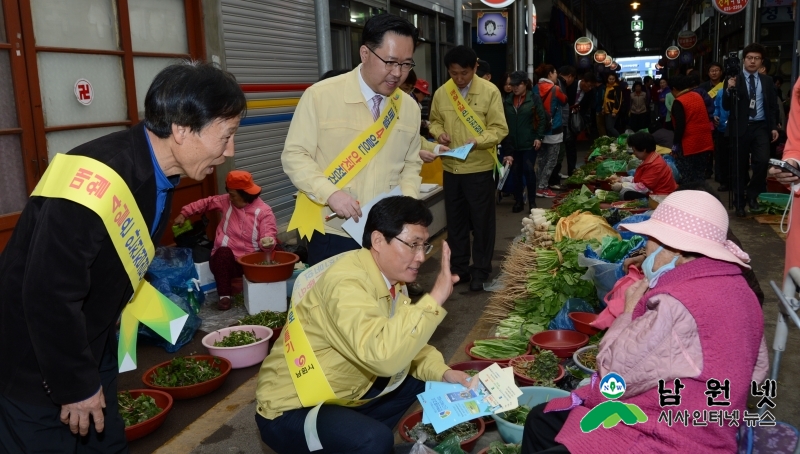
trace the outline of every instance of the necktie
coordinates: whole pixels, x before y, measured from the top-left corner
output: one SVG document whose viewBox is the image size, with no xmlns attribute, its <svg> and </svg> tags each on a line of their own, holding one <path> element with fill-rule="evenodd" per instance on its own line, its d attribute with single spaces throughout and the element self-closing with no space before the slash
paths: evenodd
<svg viewBox="0 0 800 454">
<path fill-rule="evenodd" d="M 750 96 L 749 113 L 749 117 L 752 118 L 756 117 L 757 112 L 755 103 L 756 97 L 756 90 L 755 77 L 752 73 L 749 77 L 749 92 Z"/>
<path fill-rule="evenodd" d="M 381 95 L 375 95 L 372 99 L 373 105 L 372 110 L 373 120 L 377 120 L 380 114 L 380 105 L 383 98 Z"/>
<path fill-rule="evenodd" d="M 389 290 L 393 300 L 396 299 L 396 291 L 394 286 L 391 286 Z"/>
</svg>

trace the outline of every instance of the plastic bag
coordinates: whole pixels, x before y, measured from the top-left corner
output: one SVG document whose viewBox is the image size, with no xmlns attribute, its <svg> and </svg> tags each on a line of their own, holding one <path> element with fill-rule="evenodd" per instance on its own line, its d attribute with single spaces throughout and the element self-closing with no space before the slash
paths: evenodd
<svg viewBox="0 0 800 454">
<path fill-rule="evenodd" d="M 193 262 L 198 263 L 209 261 L 213 244 L 207 237 L 206 231 L 209 221 L 207 217 L 203 215 L 200 221 L 194 222 L 191 229 L 174 237 L 176 245 L 181 248 L 189 248 L 192 250 Z"/>
<path fill-rule="evenodd" d="M 560 241 L 565 237 L 576 239 L 595 239 L 599 241 L 606 236 L 611 236 L 616 238 L 620 237 L 619 233 L 610 226 L 603 217 L 587 212 L 580 212 L 576 211 L 570 215 L 559 220 L 556 226 L 555 237 L 555 241 Z"/>
<path fill-rule="evenodd" d="M 604 261 L 598 258 L 590 258 L 583 254 L 578 254 L 578 265 L 588 268 L 582 279 L 591 281 L 594 283 L 598 297 L 601 302 L 601 307 L 605 307 L 605 302 L 604 297 L 613 287 L 618 279 L 622 276 L 622 264 L 610 263 Z"/>
<path fill-rule="evenodd" d="M 612 263 L 619 263 L 625 260 L 631 252 L 644 247 L 646 241 L 640 235 L 636 235 L 626 240 L 618 239 L 611 237 L 607 237 L 603 239 L 601 245 L 602 251 L 600 255 L 600 259 Z"/>
<path fill-rule="evenodd" d="M 439 454 L 466 454 L 464 450 L 461 448 L 459 439 L 456 434 L 452 434 L 446 438 L 439 444 L 434 448 L 434 451 Z"/>
<path fill-rule="evenodd" d="M 673 177 L 675 181 L 679 181 L 680 179 L 680 173 L 677 167 L 673 156 L 669 154 L 665 155 L 662 155 L 662 157 L 668 165 L 672 171 Z"/>
<path fill-rule="evenodd" d="M 564 304 L 561 309 L 555 317 L 550 323 L 548 327 L 549 330 L 559 329 L 560 330 L 575 330 L 574 324 L 569 317 L 569 313 L 576 312 L 585 312 L 594 313 L 594 309 L 584 300 L 580 298 L 569 298 Z"/>
<path fill-rule="evenodd" d="M 628 224 L 643 222 L 651 218 L 651 212 L 647 212 L 645 213 L 630 216 L 622 220 L 618 223 L 614 225 L 614 229 L 619 232 L 621 237 L 626 240 L 630 239 L 638 234 L 619 228 L 621 225 Z M 647 236 L 643 235 L 639 235 L 642 236 L 647 241 Z"/>
<path fill-rule="evenodd" d="M 152 277 L 152 281 L 157 281 L 165 278 L 169 286 L 164 288 L 184 299 L 187 295 L 187 281 L 199 278 L 193 261 L 192 250 L 188 248 L 170 247 L 158 247 L 156 251 L 155 256 L 148 270 L 148 274 Z M 199 299 L 203 292 L 198 292 Z M 158 289 L 167 296 L 164 290 Z"/>
<path fill-rule="evenodd" d="M 569 128 L 575 135 L 580 134 L 583 130 L 585 126 L 583 117 L 581 113 L 577 112 L 571 112 L 569 116 Z"/>
<path fill-rule="evenodd" d="M 617 172 L 627 172 L 627 162 L 620 160 L 606 160 L 599 164 L 596 169 L 596 174 L 598 178 L 603 179 L 608 177 L 613 174 Z"/>
<path fill-rule="evenodd" d="M 175 353 L 183 346 L 190 342 L 194 335 L 201 325 L 202 320 L 189 306 L 186 300 L 170 291 L 170 285 L 167 279 L 159 279 L 151 282 L 154 287 L 166 296 L 185 312 L 188 314 L 188 318 L 175 344 L 174 345 L 165 339 L 145 325 L 140 323 L 138 331 L 138 340 L 145 343 L 162 347 L 169 353 Z M 200 298 L 203 292 L 198 292 Z"/>
</svg>

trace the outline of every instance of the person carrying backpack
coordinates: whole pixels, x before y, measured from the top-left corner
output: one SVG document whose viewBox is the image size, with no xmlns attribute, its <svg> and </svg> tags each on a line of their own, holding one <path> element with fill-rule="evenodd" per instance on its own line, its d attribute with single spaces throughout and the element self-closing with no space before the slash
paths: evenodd
<svg viewBox="0 0 800 454">
<path fill-rule="evenodd" d="M 561 143 L 563 139 L 563 119 L 561 107 L 567 102 L 567 97 L 556 84 L 559 75 L 553 65 L 541 64 L 534 72 L 539 78 L 538 84 L 539 92 L 546 114 L 552 118 L 546 129 L 542 147 L 537 156 L 540 177 L 537 183 L 536 197 L 555 198 L 555 193 L 548 188 L 548 180 L 556 164 Z"/>
<path fill-rule="evenodd" d="M 509 76 L 507 81 L 513 90 L 503 100 L 504 111 L 509 130 L 509 134 L 502 142 L 504 154 L 513 156 L 512 173 L 515 203 L 512 208 L 513 213 L 521 212 L 524 208 L 523 183 L 524 177 L 528 191 L 529 208 L 535 207 L 536 182 L 535 165 L 537 153 L 541 146 L 546 130 L 546 115 L 541 99 L 536 91 L 531 90 L 531 83 L 524 71 L 514 71 Z"/>
</svg>

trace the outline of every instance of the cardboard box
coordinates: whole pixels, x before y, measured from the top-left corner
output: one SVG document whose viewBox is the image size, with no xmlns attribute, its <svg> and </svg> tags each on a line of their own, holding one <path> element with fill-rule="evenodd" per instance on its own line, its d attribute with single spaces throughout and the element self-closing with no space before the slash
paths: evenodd
<svg viewBox="0 0 800 454">
<path fill-rule="evenodd" d="M 243 279 L 243 293 L 245 306 L 249 314 L 253 315 L 265 310 L 269 311 L 284 312 L 288 310 L 287 291 L 287 282 L 283 281 L 270 283 L 252 283 L 245 276 Z"/>
<path fill-rule="evenodd" d="M 214 276 L 210 269 L 209 262 L 204 262 L 200 263 L 195 263 L 196 270 L 199 277 L 200 285 L 200 289 L 206 294 L 216 290 L 216 284 Z"/>
</svg>

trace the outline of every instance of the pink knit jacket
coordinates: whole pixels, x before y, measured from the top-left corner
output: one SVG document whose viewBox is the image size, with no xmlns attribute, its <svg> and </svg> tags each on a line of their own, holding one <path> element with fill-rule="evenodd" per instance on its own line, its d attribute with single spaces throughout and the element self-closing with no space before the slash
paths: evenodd
<svg viewBox="0 0 800 454">
<path fill-rule="evenodd" d="M 739 423 L 745 409 L 751 380 L 761 381 L 766 377 L 768 366 L 767 351 L 763 336 L 763 315 L 756 298 L 736 265 L 707 258 L 700 258 L 679 266 L 662 276 L 657 286 L 644 295 L 633 312 L 618 317 L 601 342 L 598 363 L 600 373 L 616 372 L 626 380 L 627 389 L 620 401 L 637 405 L 648 417 L 648 422 L 629 426 L 622 423 L 610 429 L 600 428 L 588 433 L 582 432 L 578 423 L 589 410 L 608 399 L 600 395 L 598 383 L 577 389 L 571 397 L 555 399 L 547 405 L 546 411 L 556 411 L 572 407 L 576 401 L 582 403 L 572 410 L 556 441 L 566 446 L 571 453 L 585 453 L 736 452 L 736 428 L 709 423 L 706 427 L 685 427 L 679 424 L 668 425 L 658 421 L 661 410 L 683 411 L 708 410 L 739 410 Z M 730 381 L 730 406 L 708 408 L 705 382 L 711 378 Z M 666 380 L 666 388 L 673 388 L 674 378 L 680 378 L 685 388 L 680 391 L 681 406 L 661 408 L 659 404 L 658 379 Z"/>
<path fill-rule="evenodd" d="M 269 252 L 273 250 L 274 246 L 267 249 L 261 248 L 259 240 L 268 236 L 274 238 L 277 242 L 277 230 L 276 219 L 270 207 L 259 198 L 243 208 L 239 209 L 231 204 L 229 195 L 225 194 L 213 196 L 188 204 L 181 209 L 181 214 L 187 217 L 194 215 L 216 210 L 222 212 L 222 218 L 217 228 L 212 254 L 220 247 L 229 247 L 237 258 L 261 250 Z"/>
</svg>

